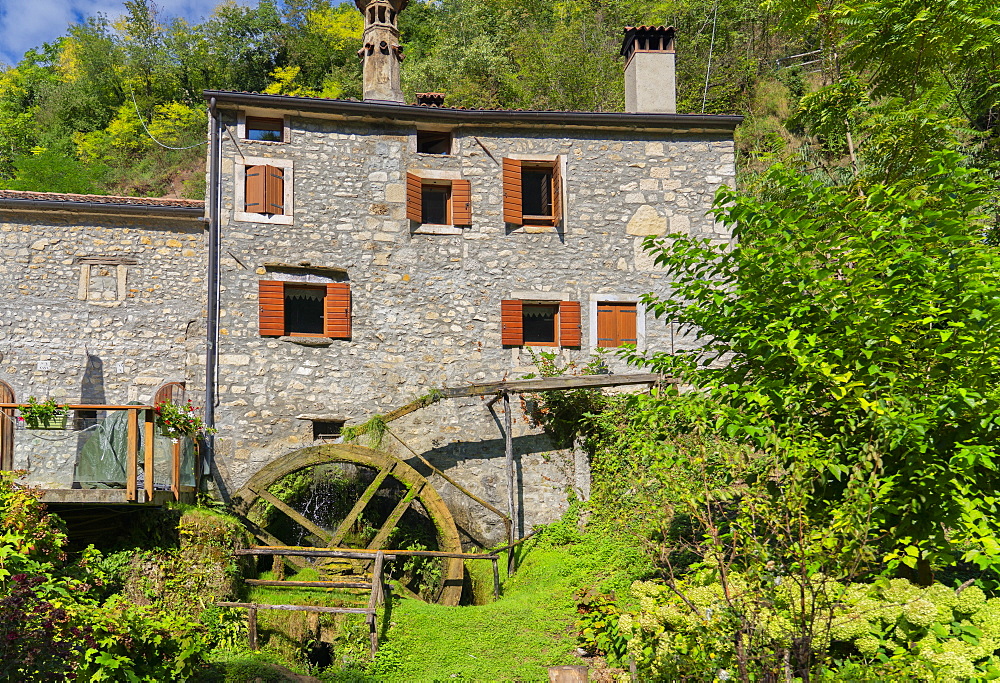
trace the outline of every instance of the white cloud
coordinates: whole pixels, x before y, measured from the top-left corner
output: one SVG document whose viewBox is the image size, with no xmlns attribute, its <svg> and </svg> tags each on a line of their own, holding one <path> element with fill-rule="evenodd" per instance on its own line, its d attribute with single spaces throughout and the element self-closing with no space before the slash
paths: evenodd
<svg viewBox="0 0 1000 683">
<path fill-rule="evenodd" d="M 28 49 L 41 46 L 42 42 L 50 42 L 65 34 L 70 25 L 102 12 L 113 19 L 123 15 L 124 7 L 120 0 L 0 0 L 0 61 L 15 65 Z M 156 4 L 165 18 L 180 17 L 195 21 L 210 15 L 221 0 L 158 0 Z M 241 4 L 250 4 L 244 0 Z"/>
</svg>

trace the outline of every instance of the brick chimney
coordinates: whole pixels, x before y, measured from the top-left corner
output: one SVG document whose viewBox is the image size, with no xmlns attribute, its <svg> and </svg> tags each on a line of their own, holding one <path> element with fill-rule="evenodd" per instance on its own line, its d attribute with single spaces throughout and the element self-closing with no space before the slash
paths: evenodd
<svg viewBox="0 0 1000 683">
<path fill-rule="evenodd" d="M 405 102 L 400 85 L 400 67 L 403 57 L 398 26 L 398 15 L 408 6 L 409 0 L 355 0 L 357 6 L 365 18 L 365 28 L 363 36 L 363 47 L 358 53 L 363 61 L 363 88 L 365 101 Z"/>
<path fill-rule="evenodd" d="M 626 27 L 621 53 L 626 59 L 625 75 L 626 113 L 676 113 L 675 44 L 675 32 L 673 27 L 638 26 Z"/>
</svg>

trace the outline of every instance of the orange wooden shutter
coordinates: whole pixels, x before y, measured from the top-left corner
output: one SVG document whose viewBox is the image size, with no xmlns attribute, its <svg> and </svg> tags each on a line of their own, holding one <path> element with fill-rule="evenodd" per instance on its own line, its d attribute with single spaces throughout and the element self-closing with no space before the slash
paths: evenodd
<svg viewBox="0 0 1000 683">
<path fill-rule="evenodd" d="M 563 209 L 561 160 L 557 159 L 553 166 L 552 181 L 552 211 L 554 224 L 558 225 L 562 221 Z"/>
<path fill-rule="evenodd" d="M 276 215 L 284 215 L 284 185 L 283 170 L 279 168 L 271 166 L 264 166 L 265 172 L 265 203 L 264 213 Z"/>
<path fill-rule="evenodd" d="M 502 344 L 506 346 L 519 346 L 523 344 L 523 305 L 521 300 L 503 300 L 501 303 L 501 328 Z"/>
<path fill-rule="evenodd" d="M 471 183 L 467 180 L 452 180 L 452 186 L 451 193 L 453 225 L 460 226 L 471 226 L 472 222 L 471 191 Z"/>
<path fill-rule="evenodd" d="M 577 347 L 581 346 L 581 307 L 579 302 L 571 301 L 562 301 L 559 307 L 559 344 L 563 347 Z"/>
<path fill-rule="evenodd" d="M 617 305 L 617 325 L 619 346 L 626 344 L 637 344 L 637 305 L 633 303 L 623 304 Z"/>
<path fill-rule="evenodd" d="M 350 285 L 346 283 L 331 283 L 326 285 L 326 294 L 324 312 L 324 333 L 327 337 L 339 339 L 351 339 L 351 294 Z"/>
<path fill-rule="evenodd" d="M 407 190 L 406 214 L 408 219 L 421 224 L 423 218 L 422 209 L 422 179 L 411 173 L 407 173 L 407 180 L 406 184 Z"/>
<path fill-rule="evenodd" d="M 266 166 L 259 165 L 246 167 L 245 174 L 246 179 L 245 184 L 245 204 L 244 211 L 250 213 L 265 213 L 265 174 Z"/>
<path fill-rule="evenodd" d="M 612 348 L 620 345 L 619 340 L 617 322 L 618 321 L 616 308 L 611 304 L 604 303 L 598 305 L 597 316 L 597 347 Z"/>
<path fill-rule="evenodd" d="M 284 283 L 280 281 L 259 281 L 259 330 L 261 336 L 282 336 L 285 332 L 284 309 Z"/>
<path fill-rule="evenodd" d="M 522 166 L 520 161 L 504 158 L 502 162 L 503 194 L 503 212 L 505 222 L 512 224 L 519 225 L 523 224 L 522 197 L 522 183 L 521 172 Z"/>
</svg>

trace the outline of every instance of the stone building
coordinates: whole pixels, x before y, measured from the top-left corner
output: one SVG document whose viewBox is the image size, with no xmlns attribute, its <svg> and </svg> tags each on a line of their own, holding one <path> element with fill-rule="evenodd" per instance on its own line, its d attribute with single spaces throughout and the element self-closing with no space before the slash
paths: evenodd
<svg viewBox="0 0 1000 683">
<path fill-rule="evenodd" d="M 359 2 L 368 22 L 363 50 L 366 100 L 361 102 L 220 91 L 207 92 L 216 124 L 217 186 L 219 274 L 217 460 L 224 481 L 235 488 L 266 463 L 324 437 L 345 422 L 355 424 L 398 407 L 434 388 L 518 378 L 533 370 L 532 354 L 555 353 L 561 363 L 586 364 L 594 352 L 627 344 L 667 351 L 693 343 L 646 312 L 639 299 L 646 292 L 668 295 L 670 286 L 641 247 L 646 236 L 684 233 L 725 241 L 731 237 L 706 214 L 717 188 L 735 180 L 733 131 L 740 117 L 673 114 L 673 29 L 642 27 L 628 29 L 623 52 L 628 58 L 629 113 L 547 112 L 454 109 L 442 106 L 440 94 L 417 95 L 417 105 L 400 102 L 394 17 L 406 2 Z M 400 439 L 472 491 L 500 506 L 505 497 L 503 430 L 480 398 L 441 402 L 392 424 Z M 513 427 L 523 532 L 565 510 L 568 489 L 587 491 L 586 460 L 558 450 L 519 413 Z M 489 542 L 498 540 L 498 521 L 436 479 L 463 527 Z M 628 370 L 612 353 L 604 360 L 613 372 Z M 402 457 L 412 457 L 397 441 L 390 442 Z"/>
<path fill-rule="evenodd" d="M 341 426 L 389 412 L 436 388 L 518 379 L 533 370 L 538 353 L 581 366 L 601 352 L 608 372 L 629 372 L 612 351 L 625 343 L 661 352 L 687 348 L 694 342 L 643 309 L 642 294 L 670 295 L 670 284 L 641 247 L 648 235 L 690 234 L 727 242 L 731 236 L 706 215 L 716 189 L 735 180 L 733 132 L 741 117 L 675 114 L 673 29 L 632 26 L 625 33 L 627 113 L 478 110 L 445 107 L 442 94 L 425 93 L 406 105 L 398 83 L 401 54 L 396 20 L 408 0 L 356 0 L 366 19 L 363 48 L 364 102 L 209 90 L 208 232 L 198 220 L 200 205 L 175 201 L 51 198 L 30 207 L 12 194 L 0 198 L 5 279 L 0 288 L 0 378 L 26 394 L 88 399 L 147 400 L 162 381 L 186 381 L 193 396 L 205 392 L 207 420 L 218 428 L 211 466 L 221 496 L 234 492 L 263 466 L 308 446 L 336 439 Z M 405 460 L 419 454 L 470 491 L 501 508 L 507 496 L 503 422 L 484 398 L 443 400 L 394 422 L 387 446 Z M 571 489 L 586 497 L 590 471 L 582 454 L 557 449 L 515 404 L 512 436 L 521 534 L 562 514 Z M 431 478 L 470 539 L 492 544 L 504 538 L 501 521 L 437 476 Z M 99 380 L 87 379 L 93 356 L 104 370 Z M 104 209 L 141 206 L 140 215 Z"/>
</svg>

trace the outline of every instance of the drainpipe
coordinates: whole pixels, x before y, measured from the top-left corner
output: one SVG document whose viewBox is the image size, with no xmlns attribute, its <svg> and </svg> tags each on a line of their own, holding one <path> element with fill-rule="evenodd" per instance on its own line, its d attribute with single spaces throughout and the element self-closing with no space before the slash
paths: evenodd
<svg viewBox="0 0 1000 683">
<path fill-rule="evenodd" d="M 216 428 L 215 411 L 217 403 L 218 359 L 220 296 L 219 286 L 221 193 L 220 188 L 221 144 L 221 118 L 217 106 L 216 98 L 212 97 L 209 102 L 210 116 L 209 196 L 206 208 L 209 212 L 208 259 L 207 281 L 208 285 L 206 347 L 205 422 L 208 427 Z M 207 434 L 206 447 L 202 465 L 202 477 L 211 476 L 215 447 L 215 438 L 213 434 Z"/>
</svg>

